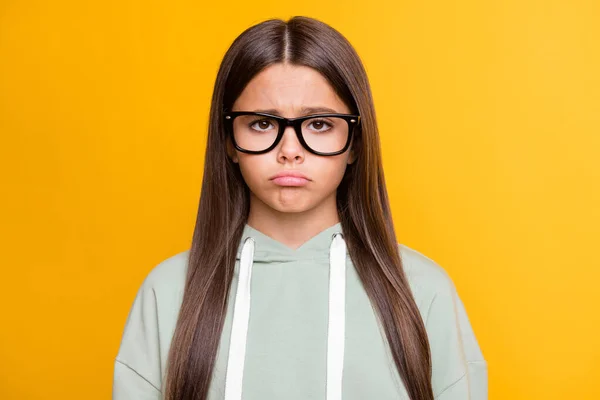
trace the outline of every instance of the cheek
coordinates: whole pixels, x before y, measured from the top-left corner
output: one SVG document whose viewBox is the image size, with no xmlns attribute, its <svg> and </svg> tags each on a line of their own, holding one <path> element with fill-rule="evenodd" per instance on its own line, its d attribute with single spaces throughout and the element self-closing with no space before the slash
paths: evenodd
<svg viewBox="0 0 600 400">
<path fill-rule="evenodd" d="M 242 175 L 249 188 L 254 191 L 260 189 L 260 187 L 268 183 L 269 173 L 269 164 L 262 155 L 251 155 L 241 154 L 239 158 L 238 164 Z"/>
<path fill-rule="evenodd" d="M 338 186 L 344 175 L 347 164 L 347 158 L 343 155 L 336 157 L 320 158 L 315 164 L 315 169 L 314 180 L 318 185 L 320 187 L 328 191 L 334 191 Z"/>
</svg>

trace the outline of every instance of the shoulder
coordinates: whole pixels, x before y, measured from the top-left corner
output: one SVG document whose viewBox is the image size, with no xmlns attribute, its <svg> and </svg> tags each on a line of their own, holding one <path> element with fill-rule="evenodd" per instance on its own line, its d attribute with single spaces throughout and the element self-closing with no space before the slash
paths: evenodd
<svg viewBox="0 0 600 400">
<path fill-rule="evenodd" d="M 185 280 L 189 255 L 189 250 L 186 250 L 171 256 L 157 263 L 150 271 L 147 275 L 144 281 L 145 285 L 158 288 L 180 284 L 181 282 Z"/>
<path fill-rule="evenodd" d="M 414 297 L 423 317 L 426 318 L 430 307 L 435 298 L 450 298 L 454 296 L 456 292 L 456 288 L 452 279 L 448 273 L 438 262 L 416 250 L 400 243 L 398 245 L 403 267 L 405 274 Z"/>
<path fill-rule="evenodd" d="M 405 245 L 399 244 L 403 267 L 414 297 L 423 319 L 428 336 L 432 360 L 432 382 L 436 398 L 467 398 L 470 393 L 478 398 L 484 398 L 487 390 L 487 365 L 474 333 L 464 305 L 451 278 L 445 269 L 432 259 Z"/>
<path fill-rule="evenodd" d="M 424 255 L 424 254 L 403 244 L 398 244 L 403 267 L 411 288 L 416 291 L 424 291 L 430 293 L 446 292 L 453 288 L 454 284 L 451 278 L 445 269 L 433 259 Z"/>
<path fill-rule="evenodd" d="M 185 285 L 188 263 L 189 249 L 170 256 L 154 265 L 145 277 L 140 288 L 140 294 L 149 293 L 159 301 L 164 301 L 175 304 L 181 301 Z"/>
<path fill-rule="evenodd" d="M 160 388 L 162 372 L 166 364 L 171 338 L 175 329 L 179 308 L 183 297 L 186 275 L 189 250 L 171 256 L 159 262 L 148 272 L 139 288 L 128 315 L 125 325 L 115 365 L 115 388 L 136 387 L 141 391 L 143 386 L 148 391 L 154 392 Z"/>
</svg>

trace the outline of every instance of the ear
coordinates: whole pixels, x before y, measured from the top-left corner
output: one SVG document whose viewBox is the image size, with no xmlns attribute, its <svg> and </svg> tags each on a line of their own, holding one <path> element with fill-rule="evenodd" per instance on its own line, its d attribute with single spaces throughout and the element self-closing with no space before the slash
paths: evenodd
<svg viewBox="0 0 600 400">
<path fill-rule="evenodd" d="M 232 144 L 230 139 L 229 138 L 226 142 L 226 147 L 228 156 L 234 163 L 238 163 L 239 161 L 239 157 L 238 159 L 237 153 L 235 149 Z"/>
</svg>

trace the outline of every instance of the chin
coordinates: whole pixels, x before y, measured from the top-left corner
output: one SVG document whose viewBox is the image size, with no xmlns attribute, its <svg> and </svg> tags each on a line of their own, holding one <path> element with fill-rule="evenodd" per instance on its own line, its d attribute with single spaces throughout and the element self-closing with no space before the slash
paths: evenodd
<svg viewBox="0 0 600 400">
<path fill-rule="evenodd" d="M 305 212 L 309 210 L 310 208 L 305 207 L 287 206 L 279 206 L 277 207 L 273 207 L 273 209 L 281 213 L 292 214 L 297 214 Z"/>
<path fill-rule="evenodd" d="M 309 193 L 293 192 L 282 191 L 269 198 L 265 203 L 266 205 L 275 210 L 282 213 L 301 213 L 314 208 L 319 202 L 318 200 L 313 198 Z"/>
<path fill-rule="evenodd" d="M 284 213 L 301 213 L 309 210 L 313 208 L 312 204 L 308 204 L 305 202 L 283 202 L 280 201 L 272 203 L 267 203 L 271 208 L 279 212 Z"/>
</svg>

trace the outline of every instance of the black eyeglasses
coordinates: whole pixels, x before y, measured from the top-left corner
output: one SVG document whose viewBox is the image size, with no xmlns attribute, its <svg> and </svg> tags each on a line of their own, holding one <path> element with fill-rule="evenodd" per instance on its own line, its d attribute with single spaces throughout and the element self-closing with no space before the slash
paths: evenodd
<svg viewBox="0 0 600 400">
<path fill-rule="evenodd" d="M 322 156 L 332 156 L 344 153 L 349 147 L 354 129 L 360 122 L 360 115 L 334 113 L 309 115 L 290 119 L 266 113 L 242 111 L 224 112 L 225 126 L 232 139 L 235 148 L 240 151 L 251 154 L 260 154 L 268 152 L 275 148 L 283 136 L 286 127 L 293 126 L 299 141 L 305 149 L 314 154 Z"/>
</svg>

